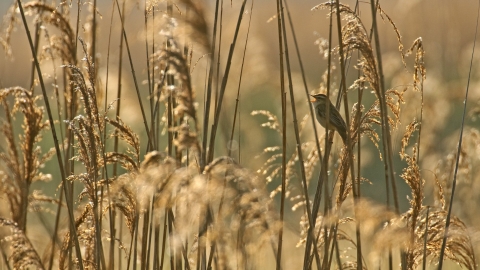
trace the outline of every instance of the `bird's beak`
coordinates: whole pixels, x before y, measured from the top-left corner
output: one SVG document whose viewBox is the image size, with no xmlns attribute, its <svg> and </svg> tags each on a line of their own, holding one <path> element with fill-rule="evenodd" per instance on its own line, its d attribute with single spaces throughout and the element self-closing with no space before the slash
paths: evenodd
<svg viewBox="0 0 480 270">
<path fill-rule="evenodd" d="M 313 98 L 310 99 L 310 103 L 311 101 L 312 103 L 316 101 L 315 97 L 313 95 L 309 95 Z"/>
</svg>

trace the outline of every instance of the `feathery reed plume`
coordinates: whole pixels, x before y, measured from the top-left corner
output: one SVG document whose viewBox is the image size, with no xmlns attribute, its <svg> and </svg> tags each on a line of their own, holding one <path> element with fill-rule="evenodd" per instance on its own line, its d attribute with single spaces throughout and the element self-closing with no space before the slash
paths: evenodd
<svg viewBox="0 0 480 270">
<path fill-rule="evenodd" d="M 17 8 L 16 1 L 9 9 L 5 15 L 4 14 L 3 22 L 6 26 L 3 30 L 2 36 L 0 36 L 0 43 L 2 46 L 6 55 L 9 57 L 13 57 L 12 53 L 12 49 L 10 45 L 12 32 L 14 31 L 15 27 L 15 25 L 19 22 L 17 21 L 17 17 L 15 14 L 15 9 Z"/>
<path fill-rule="evenodd" d="M 86 266 L 95 268 L 95 245 L 96 231 L 93 224 L 95 223 L 93 209 L 91 204 L 85 204 L 83 208 L 75 220 L 75 225 L 78 236 L 84 250 L 84 254 L 82 254 L 82 263 Z M 68 252 L 72 244 L 70 232 L 66 232 L 63 238 L 58 261 L 59 269 L 67 269 Z M 77 265 L 79 260 L 74 260 L 73 264 Z"/>
<path fill-rule="evenodd" d="M 59 30 L 61 34 L 59 35 L 53 35 L 50 40 L 51 48 L 61 60 L 65 63 L 75 64 L 76 54 L 75 40 L 76 40 L 74 32 L 70 25 L 68 17 L 64 17 L 68 14 L 63 14 L 57 11 L 55 7 L 40 1 L 32 1 L 25 4 L 24 7 L 26 11 L 35 12 L 42 17 L 38 18 L 44 24 L 53 26 Z"/>
<path fill-rule="evenodd" d="M 68 176 L 68 180 L 81 182 L 85 188 L 79 195 L 79 201 L 86 197 L 89 203 L 84 209 L 80 217 L 76 219 L 76 228 L 79 229 L 78 234 L 85 244 L 85 264 L 98 266 L 100 262 L 104 265 L 103 252 L 101 237 L 101 220 L 103 211 L 110 211 L 110 204 L 104 209 L 100 209 L 103 202 L 103 188 L 112 179 L 101 179 L 103 171 L 107 164 L 118 162 L 125 168 L 134 171 L 139 169 L 139 160 L 140 144 L 136 134 L 119 119 L 116 121 L 107 119 L 99 112 L 97 100 L 97 91 L 95 87 L 95 67 L 87 52 L 86 44 L 80 39 L 85 55 L 86 75 L 77 67 L 73 65 L 65 66 L 72 71 L 71 81 L 72 88 L 79 92 L 84 115 L 79 115 L 70 120 L 65 121 L 76 139 L 75 146 L 77 153 L 72 159 L 82 163 L 85 171 Z M 115 136 L 125 141 L 133 150 L 128 149 L 126 153 L 106 153 L 102 134 L 106 122 L 112 125 L 116 130 Z M 60 259 L 62 268 L 65 263 L 65 257 L 70 246 L 70 234 L 66 233 Z M 128 221 L 130 221 L 126 207 L 121 208 L 126 214 Z"/>
<path fill-rule="evenodd" d="M 199 174 L 196 166 L 178 168 L 175 160 L 163 153 L 155 151 L 147 154 L 138 171 L 133 171 L 121 176 L 112 183 L 111 190 L 112 202 L 125 216 L 128 227 L 132 236 L 135 223 L 135 218 L 139 211 L 144 211 L 148 205 L 144 203 L 152 197 L 156 211 L 170 208 L 175 209 L 175 229 L 170 236 L 174 243 L 173 248 L 185 256 L 185 247 L 182 240 L 196 235 L 198 222 L 209 222 L 207 238 L 195 239 L 192 244 L 189 263 L 192 268 L 195 264 L 193 252 L 200 241 L 216 243 L 217 264 L 223 269 L 233 269 L 235 265 L 231 260 L 227 250 L 237 254 L 238 264 L 248 261 L 247 257 L 255 256 L 260 243 L 273 241 L 278 226 L 276 217 L 272 211 L 270 204 L 271 200 L 263 189 L 260 179 L 252 175 L 245 169 L 234 163 L 233 159 L 226 157 L 218 158 L 206 167 L 204 174 Z M 207 208 L 214 210 L 212 220 L 202 218 L 198 219 L 198 215 L 205 212 Z M 236 234 L 239 238 L 230 238 Z"/>
<path fill-rule="evenodd" d="M 438 263 L 444 232 L 445 223 L 447 212 L 443 209 L 438 208 L 430 209 L 428 228 L 425 230 L 427 208 L 423 207 L 417 218 L 416 226 L 408 229 L 414 231 L 415 238 L 414 243 L 409 243 L 407 255 L 409 269 L 414 269 L 420 264 L 424 251 L 423 239 L 427 233 L 426 237 L 427 241 L 426 250 L 426 254 L 430 259 L 430 263 L 434 264 Z M 452 216 L 446 248 L 445 254 L 447 258 L 463 266 L 468 269 L 476 269 L 476 263 L 473 246 L 471 240 L 470 233 L 467 227 L 458 217 Z M 412 224 L 412 216 L 406 215 L 408 224 Z"/>
<path fill-rule="evenodd" d="M 46 26 L 50 25 L 56 28 L 61 33 L 52 35 L 46 34 L 47 44 L 41 47 L 42 49 L 41 54 L 48 54 L 56 59 L 59 58 L 63 65 L 77 64 L 75 34 L 71 26 L 68 18 L 69 10 L 66 5 L 62 5 L 58 8 L 45 3 L 42 1 L 32 1 L 25 4 L 24 7 L 28 14 L 34 13 L 36 16 L 35 18 L 37 23 L 40 22 L 43 24 L 42 29 L 46 31 Z M 70 108 L 65 110 L 66 119 L 72 119 L 76 113 L 78 106 L 72 87 L 66 84 L 64 94 L 64 104 L 65 108 Z M 12 30 L 17 22 L 16 15 L 13 11 L 16 7 L 16 3 L 11 7 L 12 11 L 8 13 L 10 18 L 5 31 L 5 38 L 0 38 L 0 42 L 3 46 L 7 55 L 11 55 L 10 37 Z M 65 70 L 66 81 L 70 81 L 71 74 L 69 69 Z M 54 90 L 57 91 L 57 85 Z M 60 103 L 58 99 L 57 105 Z M 60 107 L 58 109 L 60 114 Z"/>
<path fill-rule="evenodd" d="M 168 66 L 169 68 L 168 72 L 176 77 L 178 84 L 173 84 L 169 85 L 169 92 L 164 94 L 173 94 L 179 103 L 176 107 L 175 116 L 178 119 L 182 119 L 185 114 L 196 120 L 196 113 L 193 102 L 194 98 L 189 69 L 189 67 L 183 54 L 172 37 L 167 37 L 168 41 L 171 46 L 167 50 L 162 50 L 151 57 L 156 58 L 160 66 Z"/>
<path fill-rule="evenodd" d="M 203 5 L 202 6 L 202 1 L 196 0 L 176 0 L 177 2 L 185 7 L 186 11 L 184 14 L 180 14 L 177 16 L 174 14 L 173 16 L 186 23 L 191 29 L 187 36 L 193 41 L 199 44 L 203 47 L 204 51 L 209 52 L 211 51 L 211 44 L 209 40 L 208 25 L 207 23 Z"/>
<path fill-rule="evenodd" d="M 428 257 L 438 258 L 441 244 L 443 239 L 447 212 L 444 208 L 446 203 L 442 202 L 442 208 L 435 207 L 430 209 L 429 219 L 427 228 L 426 220 L 425 216 L 427 211 L 427 207 L 423 205 L 424 193 L 424 181 L 421 176 L 417 156 L 418 146 L 415 144 L 412 148 L 412 154 L 406 154 L 406 148 L 410 138 L 414 132 L 418 130 L 419 124 L 415 120 L 406 127 L 406 131 L 402 140 L 401 157 L 407 161 L 407 166 L 403 171 L 401 176 L 410 187 L 412 194 L 410 201 L 410 209 L 402 215 L 407 222 L 407 226 L 410 232 L 410 239 L 409 243 L 406 247 L 406 261 L 408 269 L 414 269 L 420 264 L 424 251 Z M 464 266 L 468 269 L 475 269 L 476 265 L 473 248 L 469 234 L 465 225 L 458 217 L 453 217 L 452 219 L 448 237 L 446 253 L 447 258 Z M 441 196 L 440 199 L 442 201 L 443 193 L 441 185 L 437 182 Z M 424 246 L 424 238 L 428 242 Z"/>
<path fill-rule="evenodd" d="M 261 179 L 253 175 L 239 165 L 235 163 L 233 159 L 226 157 L 222 157 L 216 159 L 204 169 L 208 178 L 209 195 L 210 201 L 216 204 L 224 203 L 218 208 L 217 217 L 214 222 L 212 232 L 219 241 L 219 256 L 224 256 L 225 263 L 228 263 L 228 255 L 224 252 L 237 245 L 236 251 L 240 262 L 246 262 L 258 252 L 258 248 L 265 244 L 270 243 L 275 252 L 275 240 L 279 226 L 277 216 L 272 208 L 271 201 L 264 189 Z M 237 235 L 237 239 L 229 237 L 229 235 Z M 236 268 L 230 264 L 229 268 Z M 218 192 L 221 187 L 222 192 Z"/>
<path fill-rule="evenodd" d="M 155 67 L 159 67 L 160 72 L 167 71 L 167 74 L 159 74 L 164 78 L 169 75 L 173 76 L 174 80 L 166 80 L 162 79 L 161 83 L 166 83 L 166 85 L 158 85 L 157 89 L 162 92 L 160 99 L 166 103 L 172 98 L 176 101 L 173 111 L 173 116 L 175 120 L 186 120 L 178 126 L 173 127 L 168 131 L 176 133 L 176 137 L 173 142 L 178 148 L 180 154 L 182 151 L 192 148 L 198 154 L 201 148 L 197 138 L 198 126 L 196 111 L 194 102 L 195 97 L 190 75 L 189 66 L 184 56 L 174 38 L 167 35 L 166 38 L 170 46 L 165 49 L 159 51 L 152 55 L 153 63 Z M 187 116 L 194 120 L 194 132 L 190 131 Z"/>
<path fill-rule="evenodd" d="M 286 188 L 287 186 L 285 197 L 290 199 L 295 204 L 292 209 L 296 209 L 300 206 L 305 204 L 305 197 L 301 194 L 297 194 L 295 193 L 300 192 L 295 185 L 291 185 L 290 182 L 298 176 L 296 168 L 298 164 L 298 152 L 296 148 L 287 161 L 286 166 Z M 263 149 L 262 154 L 270 155 L 264 163 L 257 169 L 257 173 L 265 177 L 268 184 L 281 174 L 281 165 L 277 162 L 282 158 L 282 154 L 277 152 L 281 150 L 279 146 L 270 146 Z M 301 147 L 303 152 L 308 153 L 304 162 L 307 184 L 312 180 L 314 168 L 319 159 L 319 155 L 314 144 L 310 142 L 304 142 Z M 264 110 L 256 110 L 251 112 L 251 115 L 262 115 L 267 117 L 267 122 L 261 124 L 262 127 L 274 130 L 279 134 L 281 134 L 278 118 L 271 112 Z M 281 185 L 277 185 L 270 193 L 271 198 L 275 197 L 281 190 Z M 301 134 L 308 119 L 308 115 L 304 117 L 299 125 Z M 291 197 L 292 191 L 294 195 Z M 259 158 L 260 156 L 255 157 Z"/>
<path fill-rule="evenodd" d="M 6 194 L 9 202 L 13 221 L 17 223 L 20 230 L 26 231 L 30 187 L 33 182 L 41 180 L 45 181 L 50 179 L 50 175 L 45 175 L 40 172 L 41 167 L 54 155 L 51 151 L 43 155 L 39 144 L 42 139 L 41 132 L 48 127 L 48 123 L 44 122 L 43 117 L 43 108 L 37 105 L 38 97 L 33 97 L 28 90 L 18 87 L 12 87 L 14 88 L 0 89 L 0 101 L 5 111 L 6 118 L 3 122 L 0 131 L 5 137 L 7 148 L 7 153 L 0 152 L 0 163 L 5 171 L 4 177 L 0 186 L 0 194 Z M 19 142 L 14 134 L 14 117 L 17 112 L 23 114 L 23 121 L 22 126 L 23 134 L 19 136 Z M 6 97 L 13 96 L 15 101 L 11 110 Z"/>
<path fill-rule="evenodd" d="M 367 82 L 378 97 L 380 95 L 379 84 L 379 79 L 372 47 L 367 33 L 368 33 L 363 23 L 356 13 L 347 6 L 340 3 L 340 11 L 347 23 L 342 28 L 342 39 L 344 48 L 346 48 L 344 52 L 346 58 L 353 50 L 357 50 L 361 52 L 362 58 L 358 61 L 357 66 L 362 72 L 363 76 L 356 81 L 361 80 Z M 326 2 L 313 7 L 312 10 L 321 9 L 328 9 L 335 6 L 335 3 L 331 2 Z M 334 7 L 332 12 L 336 12 Z"/>
<path fill-rule="evenodd" d="M 133 172 L 138 171 L 139 167 L 140 159 L 140 142 L 137 134 L 118 117 L 117 116 L 117 120 L 113 120 L 106 117 L 104 120 L 115 128 L 115 132 L 114 132 L 108 137 L 111 138 L 116 137 L 130 146 L 126 151 L 126 153 L 114 152 L 110 152 L 106 153 L 107 159 L 107 163 L 112 163 L 117 162 L 121 164 L 123 168 L 129 172 Z"/>
</svg>

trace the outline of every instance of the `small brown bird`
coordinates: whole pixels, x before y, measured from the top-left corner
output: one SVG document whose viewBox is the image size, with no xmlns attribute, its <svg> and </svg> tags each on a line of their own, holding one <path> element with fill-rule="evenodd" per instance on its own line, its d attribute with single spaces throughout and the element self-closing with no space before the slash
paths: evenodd
<svg viewBox="0 0 480 270">
<path fill-rule="evenodd" d="M 330 101 L 326 95 L 322 94 L 310 95 L 315 99 L 309 100 L 313 103 L 317 120 L 325 129 L 326 127 L 327 102 L 331 103 L 330 104 L 329 119 L 329 129 L 337 131 L 343 140 L 344 144 L 346 144 L 347 138 L 347 128 L 345 122 L 340 114 L 333 104 Z"/>
</svg>

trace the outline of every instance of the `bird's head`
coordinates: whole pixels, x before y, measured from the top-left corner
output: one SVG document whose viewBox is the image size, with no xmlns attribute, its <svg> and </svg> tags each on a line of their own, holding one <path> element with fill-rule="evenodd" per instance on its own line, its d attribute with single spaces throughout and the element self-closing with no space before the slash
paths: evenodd
<svg viewBox="0 0 480 270">
<path fill-rule="evenodd" d="M 314 94 L 316 95 L 311 95 L 312 99 L 309 101 L 315 105 L 320 104 L 326 104 L 326 103 L 328 99 L 326 95 L 322 94 Z"/>
</svg>

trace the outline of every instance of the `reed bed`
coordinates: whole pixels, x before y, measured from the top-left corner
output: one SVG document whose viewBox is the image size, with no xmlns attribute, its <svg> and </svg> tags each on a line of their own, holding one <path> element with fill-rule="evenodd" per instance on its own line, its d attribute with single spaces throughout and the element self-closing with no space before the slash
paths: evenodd
<svg viewBox="0 0 480 270">
<path fill-rule="evenodd" d="M 27 1 L 16 0 L 5 14 L 0 39 L 6 62 L 21 54 L 30 56 L 25 69 L 16 71 L 24 78 L 24 85 L 4 85 L 0 77 L 1 128 L 0 159 L 0 251 L 0 269 L 342 269 L 477 269 L 476 255 L 480 251 L 477 207 L 479 199 L 478 176 L 480 133 L 473 123 L 479 106 L 467 109 L 470 70 L 462 112 L 454 116 L 447 115 L 448 96 L 435 91 L 427 79 L 426 50 L 422 37 L 407 41 L 382 1 L 324 2 L 305 10 L 322 19 L 326 30 L 317 41 L 318 54 L 304 55 L 296 31 L 302 28 L 291 14 L 294 1 L 278 0 L 268 5 L 251 0 L 233 2 L 185 0 L 157 1 Z M 344 145 L 334 132 L 327 132 L 318 125 L 308 98 L 313 93 L 325 93 L 343 115 L 348 128 Z M 265 25 L 276 39 L 267 50 L 277 52 L 273 64 L 255 34 L 261 26 L 255 18 L 256 13 L 272 13 Z M 327 68 L 316 75 L 320 83 L 312 88 L 303 59 L 314 57 Z M 392 54 L 382 55 L 382 36 L 389 36 L 399 49 Z M 452 135 L 438 138 L 445 121 L 459 123 Z M 16 44 L 15 35 L 21 36 L 26 44 Z"/>
</svg>

